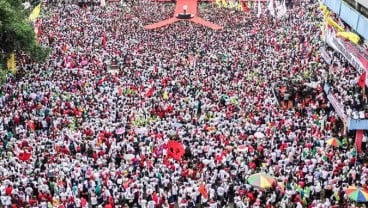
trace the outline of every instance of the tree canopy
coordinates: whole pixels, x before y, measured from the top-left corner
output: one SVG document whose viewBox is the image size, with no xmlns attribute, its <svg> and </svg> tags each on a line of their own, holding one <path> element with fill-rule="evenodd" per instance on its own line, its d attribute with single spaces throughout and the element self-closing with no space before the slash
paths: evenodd
<svg viewBox="0 0 368 208">
<path fill-rule="evenodd" d="M 35 33 L 31 24 L 28 20 L 29 11 L 24 10 L 22 3 L 22 0 L 0 0 L 0 55 L 2 60 L 5 60 L 10 54 L 14 52 L 18 53 L 20 52 L 24 52 L 30 56 L 30 58 L 37 62 L 42 61 L 46 59 L 50 50 L 38 44 Z"/>
</svg>

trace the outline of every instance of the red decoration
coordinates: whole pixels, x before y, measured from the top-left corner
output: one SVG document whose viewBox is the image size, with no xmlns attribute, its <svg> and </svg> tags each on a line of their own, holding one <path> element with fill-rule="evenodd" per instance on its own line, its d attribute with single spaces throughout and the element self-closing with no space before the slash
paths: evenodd
<svg viewBox="0 0 368 208">
<path fill-rule="evenodd" d="M 366 73 L 365 71 L 364 74 L 363 72 L 359 78 L 358 83 L 358 85 L 362 88 L 364 88 L 365 87 Z"/>
</svg>

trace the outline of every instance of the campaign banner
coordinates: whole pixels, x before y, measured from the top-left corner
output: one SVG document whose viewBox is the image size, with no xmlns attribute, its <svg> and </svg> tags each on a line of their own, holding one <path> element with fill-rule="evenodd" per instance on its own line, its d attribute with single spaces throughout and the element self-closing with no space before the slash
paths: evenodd
<svg viewBox="0 0 368 208">
<path fill-rule="evenodd" d="M 368 54 L 362 49 L 357 45 L 354 44 L 349 41 L 346 41 L 340 38 L 336 37 L 336 33 L 333 29 L 329 28 L 326 32 L 326 35 L 325 40 L 329 46 L 333 48 L 336 51 L 342 54 L 355 69 L 357 69 L 360 74 L 361 74 L 366 71 L 368 71 Z M 365 84 L 368 86 L 368 76 L 366 76 Z"/>
<path fill-rule="evenodd" d="M 326 48 L 321 48 L 320 52 L 321 56 L 327 64 L 331 64 L 332 62 L 332 58 L 325 49 Z"/>
</svg>

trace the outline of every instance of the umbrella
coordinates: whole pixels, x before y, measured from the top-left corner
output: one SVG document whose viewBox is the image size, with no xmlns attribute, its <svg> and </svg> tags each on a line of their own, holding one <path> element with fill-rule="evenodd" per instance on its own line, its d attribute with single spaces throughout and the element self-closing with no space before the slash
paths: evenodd
<svg viewBox="0 0 368 208">
<path fill-rule="evenodd" d="M 260 138 L 264 138 L 266 136 L 261 132 L 257 132 L 253 135 L 257 138 L 260 139 Z"/>
<path fill-rule="evenodd" d="M 135 131 L 137 134 L 144 135 L 148 133 L 148 129 L 144 127 L 140 127 L 142 128 L 136 128 Z"/>
<path fill-rule="evenodd" d="M 88 64 L 88 61 L 84 60 L 80 63 L 83 67 L 84 66 Z"/>
<path fill-rule="evenodd" d="M 341 141 L 334 137 L 331 138 L 326 141 L 327 145 L 328 144 L 335 147 L 340 147 L 342 143 L 341 142 Z"/>
<path fill-rule="evenodd" d="M 124 129 L 122 128 L 118 128 L 116 131 L 117 136 L 118 135 L 122 135 L 124 133 Z"/>
<path fill-rule="evenodd" d="M 357 186 L 349 186 L 345 191 L 349 198 L 357 202 L 367 202 L 368 200 L 368 191 L 364 189 L 356 187 Z"/>
<path fill-rule="evenodd" d="M 185 153 L 184 145 L 179 142 L 172 140 L 170 140 L 167 144 L 168 156 L 176 160 L 180 161 Z"/>
<path fill-rule="evenodd" d="M 247 146 L 245 145 L 240 145 L 237 147 L 237 151 L 240 152 L 246 152 L 247 150 Z"/>
<path fill-rule="evenodd" d="M 276 183 L 276 180 L 270 176 L 267 175 L 262 173 L 258 173 L 250 176 L 249 177 L 247 180 L 247 182 L 251 185 L 255 187 L 261 188 L 263 189 L 272 187 L 273 184 Z"/>
<path fill-rule="evenodd" d="M 30 159 L 31 155 L 32 154 L 27 152 L 23 152 L 19 154 L 18 157 L 21 161 L 28 161 Z"/>
<path fill-rule="evenodd" d="M 184 125 L 183 124 L 175 122 L 176 123 L 172 123 L 172 126 L 176 128 L 180 128 Z"/>
<path fill-rule="evenodd" d="M 135 156 L 136 155 L 130 154 L 125 154 L 124 157 L 125 160 L 132 160 Z"/>
</svg>

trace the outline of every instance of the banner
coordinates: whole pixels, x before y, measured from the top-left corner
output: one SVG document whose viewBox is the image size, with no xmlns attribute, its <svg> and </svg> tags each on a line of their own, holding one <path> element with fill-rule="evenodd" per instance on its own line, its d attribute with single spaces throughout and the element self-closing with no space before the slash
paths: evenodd
<svg viewBox="0 0 368 208">
<path fill-rule="evenodd" d="M 332 58 L 325 49 L 326 48 L 321 48 L 320 52 L 321 56 L 327 64 L 331 64 L 332 62 Z"/>
<path fill-rule="evenodd" d="M 363 132 L 363 130 L 358 130 L 356 131 L 355 146 L 358 154 L 359 152 L 359 154 L 362 153 L 362 145 L 363 135 L 364 137 Z"/>
<path fill-rule="evenodd" d="M 364 73 L 362 72 L 368 71 L 368 54 L 364 51 L 365 50 L 360 48 L 360 46 L 354 44 L 349 41 L 344 41 L 343 39 L 336 37 L 336 33 L 333 29 L 329 28 L 326 32 L 326 35 L 325 40 L 327 44 L 335 50 L 343 55 L 354 68 L 358 70 L 359 73 Z M 367 75 L 365 82 L 366 86 L 368 86 L 368 77 Z"/>
<path fill-rule="evenodd" d="M 345 123 L 346 123 L 347 119 L 346 113 L 345 115 L 342 105 L 341 107 L 341 105 L 331 93 L 330 92 L 327 96 L 328 99 L 331 104 L 335 110 L 340 119 Z"/>
</svg>

